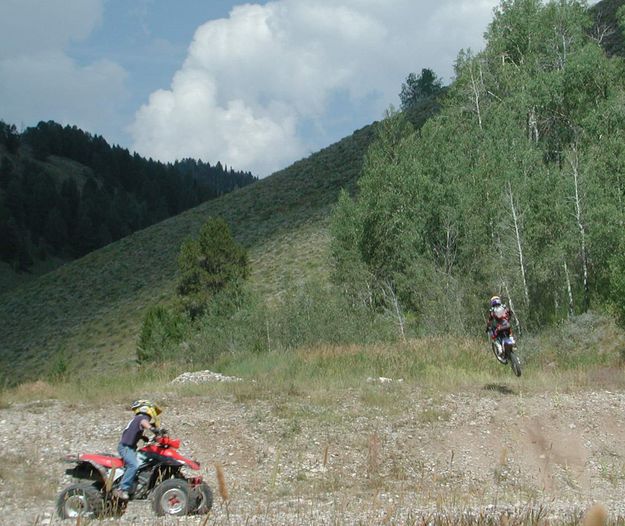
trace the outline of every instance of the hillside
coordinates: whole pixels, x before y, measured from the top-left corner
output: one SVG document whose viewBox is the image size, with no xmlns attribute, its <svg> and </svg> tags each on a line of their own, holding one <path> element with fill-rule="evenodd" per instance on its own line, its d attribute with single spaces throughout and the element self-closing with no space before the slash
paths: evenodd
<svg viewBox="0 0 625 526">
<path fill-rule="evenodd" d="M 0 296 L 0 325 L 10 329 L 0 336 L 0 368 L 5 374 L 6 381 L 38 376 L 60 361 L 73 363 L 77 368 L 125 365 L 134 363 L 137 332 L 146 306 L 170 295 L 175 283 L 176 259 L 180 244 L 186 237 L 194 234 L 209 216 L 221 216 L 229 223 L 236 238 L 250 250 L 253 280 L 257 290 L 266 295 L 277 294 L 285 282 L 312 273 L 327 273 L 326 251 L 328 238 L 326 228 L 328 214 L 341 188 L 352 188 L 360 172 L 363 156 L 374 134 L 374 126 L 368 126 L 333 145 L 261 181 L 233 192 L 124 238 Z"/>
<path fill-rule="evenodd" d="M 237 239 L 250 250 L 253 287 L 268 299 L 283 292 L 291 282 L 315 275 L 328 275 L 328 216 L 341 188 L 353 189 L 363 167 L 363 157 L 375 134 L 374 124 L 356 132 L 351 136 L 263 180 L 126 237 L 32 282 L 0 295 L 0 324 L 8 329 L 0 339 L 0 361 L 6 382 L 15 382 L 25 378 L 45 375 L 48 371 L 69 366 L 78 370 L 134 364 L 137 332 L 147 305 L 171 298 L 176 278 L 176 256 L 182 239 L 195 233 L 208 216 L 221 216 L 229 223 Z M 436 108 L 433 103 L 423 106 L 422 118 L 410 114 L 410 120 L 420 126 Z M 448 144 L 453 145 L 459 130 L 451 130 Z M 456 164 L 458 156 L 455 148 L 449 148 L 449 154 Z M 566 309 L 566 303 L 557 297 L 555 303 L 561 310 Z M 489 236 L 481 236 L 476 240 L 479 248 Z M 434 159 L 431 166 L 444 167 L 445 163 Z M 478 298 L 479 294 L 471 290 L 467 297 Z M 420 156 L 410 154 L 405 159 L 418 160 Z M 375 201 L 377 193 L 371 191 L 368 197 Z M 436 212 L 431 206 L 424 205 L 421 209 Z M 537 238 L 537 246 L 547 246 Z M 474 151 L 465 145 L 462 151 Z M 463 168 L 459 171 L 464 175 L 469 172 Z M 431 194 L 423 191 L 420 198 Z M 402 198 L 412 195 L 407 191 Z"/>
<path fill-rule="evenodd" d="M 214 166 L 191 159 L 166 164 L 146 159 L 123 148 L 109 145 L 102 137 L 85 132 L 74 126 L 62 126 L 54 122 L 42 122 L 19 133 L 15 126 L 0 121 L 0 283 L 4 290 L 128 235 L 215 197 L 256 181 L 252 174 L 225 168 L 219 162 Z"/>
</svg>

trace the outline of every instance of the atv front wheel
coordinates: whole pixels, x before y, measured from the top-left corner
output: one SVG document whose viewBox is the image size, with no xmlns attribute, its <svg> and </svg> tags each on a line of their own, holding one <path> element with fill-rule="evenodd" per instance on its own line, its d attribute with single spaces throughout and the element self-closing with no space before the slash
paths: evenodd
<svg viewBox="0 0 625 526">
<path fill-rule="evenodd" d="M 185 480 L 173 478 L 165 480 L 154 489 L 152 495 L 152 507 L 154 512 L 159 516 L 167 515 L 176 516 L 183 516 L 188 514 L 191 504 L 189 483 Z"/>
<path fill-rule="evenodd" d="M 63 519 L 82 517 L 100 517 L 103 510 L 104 501 L 101 492 L 92 485 L 83 483 L 71 485 L 61 491 L 57 498 L 56 506 L 57 514 Z"/>
<path fill-rule="evenodd" d="M 191 504 L 189 512 L 190 514 L 203 515 L 209 513 L 212 507 L 213 501 L 213 497 L 211 489 L 206 483 L 203 482 L 192 488 L 190 496 Z"/>
</svg>

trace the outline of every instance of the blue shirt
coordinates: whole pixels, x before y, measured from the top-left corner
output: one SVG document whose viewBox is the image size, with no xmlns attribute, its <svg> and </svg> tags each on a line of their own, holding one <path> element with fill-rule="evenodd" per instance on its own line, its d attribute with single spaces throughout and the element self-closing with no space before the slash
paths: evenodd
<svg viewBox="0 0 625 526">
<path fill-rule="evenodd" d="M 124 445 L 131 447 L 136 449 L 138 442 L 143 434 L 143 428 L 141 424 L 142 420 L 151 420 L 148 416 L 144 414 L 138 414 L 130 421 L 124 430 L 122 434 L 120 442 Z"/>
</svg>

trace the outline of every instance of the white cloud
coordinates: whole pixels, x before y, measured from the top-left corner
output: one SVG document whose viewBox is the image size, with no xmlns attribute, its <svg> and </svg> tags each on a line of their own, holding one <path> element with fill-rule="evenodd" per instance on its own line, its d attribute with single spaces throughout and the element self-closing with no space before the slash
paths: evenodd
<svg viewBox="0 0 625 526">
<path fill-rule="evenodd" d="M 126 94 L 125 84 L 126 72 L 118 65 L 105 59 L 82 66 L 68 56 L 65 50 L 70 43 L 83 40 L 88 37 L 102 19 L 102 0 L 1 0 L 0 5 L 0 119 L 16 124 L 34 125 L 40 120 L 52 119 L 62 123 L 76 124 L 92 132 L 103 133 L 111 130 L 121 122 L 120 105 Z"/>
<path fill-rule="evenodd" d="M 175 76 L 169 89 L 155 92 L 138 112 L 131 130 L 137 152 L 164 160 L 191 156 L 213 162 L 220 160 L 239 169 L 249 169 L 260 175 L 265 175 L 304 155 L 308 150 L 322 146 L 317 139 L 302 136 L 300 130 L 307 122 L 318 126 L 342 109 L 331 103 L 337 96 L 344 96 L 343 111 L 352 103 L 354 108 L 366 99 L 370 114 L 361 116 L 360 126 L 379 117 L 389 104 L 396 103 L 402 82 L 410 72 L 429 67 L 448 80 L 459 48 L 481 48 L 483 34 L 497 0 L 309 0 L 276 0 L 263 5 L 247 4 L 235 7 L 228 18 L 204 23 L 196 32 L 185 62 Z"/>
</svg>

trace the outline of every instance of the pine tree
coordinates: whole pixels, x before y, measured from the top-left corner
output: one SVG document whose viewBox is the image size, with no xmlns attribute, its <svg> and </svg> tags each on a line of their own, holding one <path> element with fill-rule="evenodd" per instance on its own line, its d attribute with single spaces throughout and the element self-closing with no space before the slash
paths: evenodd
<svg viewBox="0 0 625 526">
<path fill-rule="evenodd" d="M 177 290 L 185 309 L 193 318 L 199 316 L 204 310 L 206 305 L 214 295 L 229 287 L 234 286 L 247 277 L 249 272 L 247 251 L 234 240 L 226 222 L 220 218 L 210 218 L 201 228 L 197 239 L 189 239 L 183 243 L 178 259 L 180 277 Z"/>
</svg>

